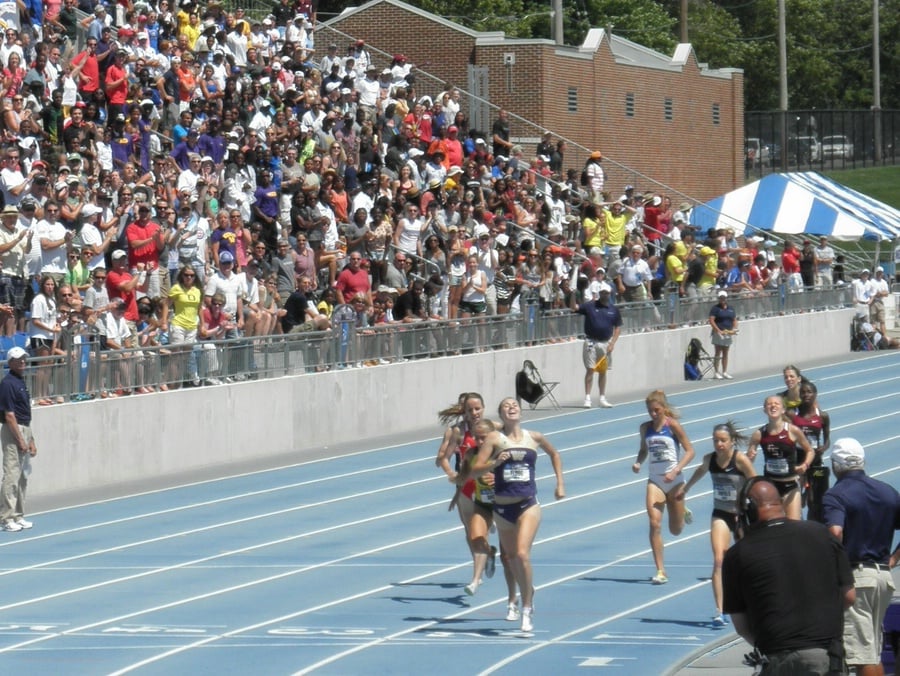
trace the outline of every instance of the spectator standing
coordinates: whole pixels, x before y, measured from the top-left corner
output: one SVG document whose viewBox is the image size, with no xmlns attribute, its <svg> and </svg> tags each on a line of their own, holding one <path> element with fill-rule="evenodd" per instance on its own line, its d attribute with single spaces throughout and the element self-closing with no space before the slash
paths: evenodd
<svg viewBox="0 0 900 676">
<path fill-rule="evenodd" d="M 826 524 L 833 535 L 843 544 L 851 566 L 857 600 L 844 612 L 844 655 L 848 666 L 855 667 L 857 676 L 881 676 L 884 672 L 881 662 L 883 621 L 895 589 L 890 568 L 897 551 L 891 554 L 894 531 L 900 529 L 900 495 L 892 486 L 868 476 L 865 471 L 865 450 L 855 438 L 842 438 L 835 441 L 831 455 L 832 468 L 838 482 L 824 495 L 823 504 Z"/>
<path fill-rule="evenodd" d="M 800 258 L 800 253 L 792 241 L 786 241 L 784 247 L 781 257 L 781 266 L 787 282 L 790 291 L 793 292 L 801 291 L 803 287 L 803 280 L 801 275 Z"/>
<path fill-rule="evenodd" d="M 870 321 L 879 331 L 882 335 L 886 335 L 887 331 L 885 323 L 885 309 L 884 304 L 885 300 L 890 294 L 890 289 L 887 281 L 884 276 L 884 270 L 882 266 L 875 267 L 875 278 L 870 281 L 871 294 Z"/>
<path fill-rule="evenodd" d="M 804 288 L 811 289 L 815 286 L 816 276 L 816 256 L 815 249 L 810 240 L 804 240 L 800 254 L 799 264 L 801 277 Z"/>
<path fill-rule="evenodd" d="M 26 351 L 20 347 L 13 347 L 5 354 L 9 371 L 0 383 L 0 408 L 3 412 L 3 419 L 0 428 L 0 440 L 2 444 L 3 472 L 2 486 L 0 492 L 0 520 L 4 531 L 14 532 L 32 528 L 32 523 L 24 518 L 26 489 L 31 469 L 31 459 L 37 452 L 31 425 L 32 420 L 30 396 L 24 379 L 27 357 Z"/>
<path fill-rule="evenodd" d="M 6 337 L 15 334 L 17 321 L 23 318 L 27 306 L 25 301 L 27 284 L 25 273 L 25 256 L 31 249 L 34 230 L 25 228 L 18 223 L 18 208 L 7 204 L 0 213 L 0 274 L 0 304 L 11 307 L 15 314 L 3 314 L 2 332 Z"/>
<path fill-rule="evenodd" d="M 493 156 L 502 155 L 507 157 L 511 157 L 511 149 L 513 144 L 510 141 L 510 130 L 508 112 L 501 108 L 498 113 L 498 119 L 493 123 L 492 130 L 492 152 Z"/>
<path fill-rule="evenodd" d="M 737 331 L 738 322 L 734 308 L 730 307 L 727 302 L 728 294 L 725 290 L 718 290 L 717 295 L 718 303 L 710 309 L 708 324 L 712 327 L 711 341 L 715 348 L 714 361 L 715 379 L 733 379 L 728 372 L 728 356 L 734 335 Z"/>
<path fill-rule="evenodd" d="M 586 174 L 590 200 L 595 204 L 604 204 L 603 192 L 605 181 L 605 173 L 601 163 L 603 154 L 599 151 L 593 151 L 590 155 L 584 170 Z"/>
<path fill-rule="evenodd" d="M 147 277 L 146 289 L 140 291 L 138 295 L 148 295 L 153 301 L 160 297 L 161 289 L 159 275 L 159 257 L 165 243 L 164 239 L 165 233 L 158 223 L 151 220 L 151 209 L 149 203 L 143 202 L 139 205 L 137 219 L 125 227 L 125 234 L 128 244 L 128 263 L 133 275 L 143 272 Z"/>
<path fill-rule="evenodd" d="M 362 254 L 353 251 L 348 258 L 348 264 L 340 273 L 335 284 L 338 303 L 344 304 L 360 295 L 366 298 L 367 307 L 370 307 L 372 303 L 370 282 L 368 273 L 362 266 Z"/>
<path fill-rule="evenodd" d="M 599 287 L 599 298 L 595 300 L 588 300 L 577 307 L 576 313 L 584 315 L 584 324 L 585 342 L 583 348 L 583 362 L 585 369 L 584 383 L 585 387 L 584 408 L 590 408 L 592 403 L 590 395 L 594 373 L 597 373 L 598 398 L 599 407 L 608 408 L 612 406 L 605 397 L 607 374 L 613 351 L 621 330 L 622 320 L 619 310 L 610 302 L 611 286 L 603 281 Z M 598 368 L 601 359 L 606 361 Z"/>
<path fill-rule="evenodd" d="M 623 299 L 628 302 L 642 301 L 650 297 L 650 286 L 653 275 L 647 262 L 642 256 L 643 252 L 643 245 L 636 244 L 631 247 L 631 256 L 624 261 L 621 270 L 619 281 L 619 293 L 623 294 Z"/>
<path fill-rule="evenodd" d="M 874 299 L 873 288 L 870 278 L 870 272 L 866 267 L 859 272 L 859 276 L 851 283 L 854 305 L 858 315 L 869 317 L 870 308 Z"/>
<path fill-rule="evenodd" d="M 237 338 L 243 326 L 243 303 L 242 290 L 243 282 L 241 278 L 234 270 L 235 258 L 229 251 L 222 251 L 219 256 L 219 271 L 209 277 L 204 292 L 206 305 L 209 306 L 217 293 L 222 295 L 225 299 L 222 312 L 234 319 L 235 325 L 233 329 L 229 329 L 222 338 Z"/>
<path fill-rule="evenodd" d="M 819 242 L 814 251 L 815 259 L 815 283 L 816 287 L 820 288 L 832 285 L 833 265 L 835 257 L 834 249 L 829 245 L 827 236 L 820 236 Z"/>
<path fill-rule="evenodd" d="M 776 487 L 765 479 L 753 478 L 746 484 L 739 497 L 739 509 L 745 525 L 744 537 L 726 552 L 723 564 L 724 613 L 729 613 L 738 633 L 765 656 L 768 662 L 762 673 L 774 675 L 843 673 L 841 640 L 843 628 L 842 613 L 855 602 L 854 581 L 843 546 L 820 523 L 787 519 Z"/>
</svg>

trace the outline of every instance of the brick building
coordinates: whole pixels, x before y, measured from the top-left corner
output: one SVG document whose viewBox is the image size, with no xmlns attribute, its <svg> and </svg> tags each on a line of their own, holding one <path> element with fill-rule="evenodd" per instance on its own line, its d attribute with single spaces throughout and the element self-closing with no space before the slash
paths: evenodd
<svg viewBox="0 0 900 676">
<path fill-rule="evenodd" d="M 565 165 L 579 170 L 591 149 L 603 151 L 610 190 L 617 193 L 628 182 L 645 191 L 661 191 L 705 201 L 743 184 L 743 74 L 739 69 L 710 69 L 697 61 L 690 44 L 679 45 L 671 58 L 600 29 L 591 29 L 581 47 L 562 46 L 545 39 L 509 39 L 501 32 L 477 32 L 396 0 L 374 0 L 318 25 L 316 44 L 319 49 L 334 41 L 340 49 L 357 39 L 364 39 L 374 62 L 380 67 L 388 66 L 392 54 L 402 53 L 418 67 L 416 93 L 434 96 L 450 82 L 465 92 L 464 102 L 472 127 L 489 132 L 498 105 L 511 112 L 511 136 L 524 145 L 526 157 L 531 155 L 543 129 L 570 142 Z"/>
</svg>

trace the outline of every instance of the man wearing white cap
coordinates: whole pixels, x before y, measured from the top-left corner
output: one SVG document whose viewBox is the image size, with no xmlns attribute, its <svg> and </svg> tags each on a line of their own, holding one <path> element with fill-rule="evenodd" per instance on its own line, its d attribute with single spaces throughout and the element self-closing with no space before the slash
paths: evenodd
<svg viewBox="0 0 900 676">
<path fill-rule="evenodd" d="M 870 272 L 866 267 L 859 272 L 859 276 L 851 282 L 851 286 L 853 294 L 854 306 L 858 314 L 868 317 L 870 308 L 872 304 L 874 296 L 873 286 L 870 279 Z"/>
<path fill-rule="evenodd" d="M 879 265 L 874 270 L 875 277 L 869 282 L 872 295 L 872 303 L 870 309 L 870 322 L 877 327 L 882 335 L 887 335 L 885 321 L 885 312 L 884 301 L 890 294 L 890 289 L 887 281 L 884 276 L 884 271 L 883 267 Z"/>
<path fill-rule="evenodd" d="M 585 343 L 583 349 L 583 363 L 585 367 L 585 375 L 584 379 L 585 393 L 584 408 L 590 408 L 592 403 L 590 394 L 595 372 L 598 377 L 597 381 L 600 407 L 605 408 L 613 407 L 605 397 L 606 382 L 607 378 L 606 372 L 611 364 L 612 353 L 620 334 L 622 320 L 620 312 L 610 300 L 612 288 L 607 282 L 601 282 L 597 290 L 599 296 L 597 300 L 589 300 L 578 306 L 576 312 L 584 316 Z"/>
<path fill-rule="evenodd" d="M 24 504 L 31 459 L 37 452 L 31 429 L 31 400 L 24 378 L 28 353 L 21 347 L 13 347 L 7 352 L 6 357 L 9 372 L 0 383 L 0 411 L 4 412 L 0 428 L 0 444 L 2 444 L 3 472 L 2 486 L 0 490 L 0 522 L 4 531 L 15 532 L 32 528 L 32 523 L 24 519 Z"/>
<path fill-rule="evenodd" d="M 854 438 L 841 438 L 834 443 L 831 454 L 832 468 L 838 482 L 823 497 L 825 522 L 831 532 L 843 545 L 851 564 L 856 592 L 856 602 L 845 611 L 843 637 L 845 658 L 848 665 L 855 667 L 859 676 L 882 675 L 881 658 L 883 633 L 882 624 L 894 590 L 890 566 L 896 563 L 898 547 L 891 553 L 894 531 L 900 528 L 900 494 L 890 485 L 867 476 L 865 470 L 865 452 L 861 444 Z"/>
</svg>

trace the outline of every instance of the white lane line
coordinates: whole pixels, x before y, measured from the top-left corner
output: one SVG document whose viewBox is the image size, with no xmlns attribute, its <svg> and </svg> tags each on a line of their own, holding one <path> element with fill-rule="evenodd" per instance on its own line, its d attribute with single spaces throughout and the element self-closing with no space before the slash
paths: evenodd
<svg viewBox="0 0 900 676">
<path fill-rule="evenodd" d="M 344 658 L 370 648 L 380 646 L 396 639 L 469 614 L 489 607 L 507 599 L 503 596 L 492 601 L 460 611 L 439 620 L 428 621 L 417 626 L 408 628 L 390 635 L 372 640 L 326 658 L 295 672 L 292 676 L 304 676 Z M 536 590 L 539 591 L 593 574 L 620 565 L 625 562 L 649 554 L 651 550 L 647 549 L 619 558 L 611 562 L 581 570 L 540 585 L 536 585 Z M 689 536 L 683 536 L 667 545 L 672 546 L 688 542 L 696 538 L 707 536 L 709 531 L 705 530 Z M 640 511 L 604 522 L 599 525 L 608 525 L 638 515 L 645 515 L 645 510 Z M 708 581 L 695 584 L 683 591 L 690 591 L 708 585 Z M 680 591 L 644 605 L 649 606 L 673 596 L 677 596 Z M 618 616 L 624 616 L 643 607 L 643 606 L 621 612 Z M 582 628 L 568 633 L 568 637 L 585 629 Z M 557 538 L 550 538 L 540 542 L 543 544 Z M 587 529 L 579 529 L 579 533 Z"/>
<path fill-rule="evenodd" d="M 453 529 L 456 530 L 458 530 L 458 526 L 457 529 Z M 441 503 L 436 503 L 439 504 Z M 633 482 L 632 481 L 632 483 L 633 483 Z M 465 565 L 465 564 L 464 563 L 464 565 Z"/>
<path fill-rule="evenodd" d="M 527 655 L 547 647 L 558 644 L 577 634 L 592 630 L 614 621 L 699 589 L 708 586 L 708 581 L 699 582 L 651 601 L 646 602 L 622 611 L 598 621 L 579 627 L 557 637 L 550 639 L 538 641 L 524 650 L 515 653 L 479 672 L 479 676 L 487 676 Z"/>
</svg>

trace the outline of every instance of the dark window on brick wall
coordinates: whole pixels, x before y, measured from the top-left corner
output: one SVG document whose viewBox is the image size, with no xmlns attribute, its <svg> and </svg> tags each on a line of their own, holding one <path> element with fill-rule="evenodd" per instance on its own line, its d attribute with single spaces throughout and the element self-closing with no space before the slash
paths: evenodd
<svg viewBox="0 0 900 676">
<path fill-rule="evenodd" d="M 567 111 L 575 114 L 578 110 L 578 92 L 577 87 L 569 87 L 567 93 Z"/>
<path fill-rule="evenodd" d="M 720 105 L 717 103 L 712 103 L 712 121 L 714 125 L 719 125 L 721 122 Z"/>
<path fill-rule="evenodd" d="M 626 93 L 625 102 L 625 111 L 626 117 L 635 117 L 635 93 Z"/>
<path fill-rule="evenodd" d="M 665 121 L 672 121 L 674 117 L 674 106 L 672 98 L 664 98 L 664 117 Z"/>
</svg>

